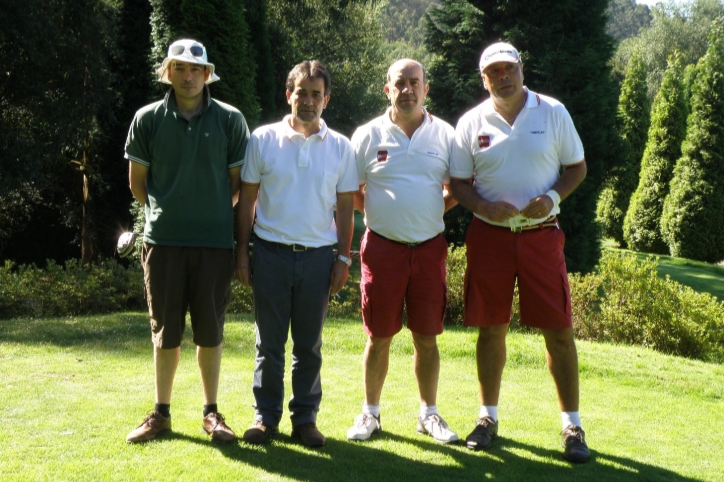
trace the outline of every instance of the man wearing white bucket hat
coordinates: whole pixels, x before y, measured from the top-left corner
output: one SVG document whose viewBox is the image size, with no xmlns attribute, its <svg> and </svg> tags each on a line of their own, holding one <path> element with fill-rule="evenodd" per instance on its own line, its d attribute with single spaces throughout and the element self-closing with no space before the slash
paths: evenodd
<svg viewBox="0 0 724 482">
<path fill-rule="evenodd" d="M 481 407 L 476 426 L 465 441 L 469 449 L 487 450 L 498 433 L 497 409 L 502 374 L 506 358 L 506 336 L 510 319 L 514 287 L 517 279 L 520 301 L 520 323 L 540 329 L 544 337 L 549 370 L 554 378 L 561 412 L 564 458 L 574 462 L 586 462 L 590 457 L 579 415 L 579 383 L 577 353 L 572 331 L 570 294 L 563 250 L 565 238 L 555 216 L 560 212 L 559 203 L 570 195 L 587 175 L 583 147 L 567 109 L 555 99 L 529 91 L 523 84 L 523 66 L 518 51 L 509 43 L 496 43 L 486 48 L 480 59 L 481 77 L 490 98 L 464 115 L 457 125 L 450 170 L 452 194 L 458 202 L 472 211 L 474 216 L 466 234 L 467 268 L 465 279 L 465 325 L 478 327 L 477 364 Z"/>
<path fill-rule="evenodd" d="M 128 443 L 143 442 L 171 429 L 170 401 L 174 377 L 180 358 L 180 346 L 185 328 L 186 312 L 190 312 L 193 340 L 197 347 L 197 360 L 201 374 L 204 401 L 202 427 L 213 440 L 227 442 L 236 438 L 216 406 L 225 315 L 231 292 L 230 285 L 234 270 L 233 207 L 238 197 L 241 168 L 249 136 L 245 118 L 236 108 L 211 98 L 207 85 L 219 79 L 203 45 L 195 40 L 183 39 L 170 44 L 167 57 L 156 71 L 158 81 L 172 86 L 162 100 L 144 107 L 137 112 L 128 134 L 125 157 L 129 160 L 129 183 L 134 197 L 145 209 L 144 245 L 141 257 L 154 346 L 155 390 L 155 409 L 125 438 Z"/>
</svg>

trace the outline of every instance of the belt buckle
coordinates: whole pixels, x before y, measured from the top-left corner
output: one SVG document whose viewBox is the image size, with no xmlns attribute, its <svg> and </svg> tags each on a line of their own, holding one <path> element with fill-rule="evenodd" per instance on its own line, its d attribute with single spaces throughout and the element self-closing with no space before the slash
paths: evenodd
<svg viewBox="0 0 724 482">
<path fill-rule="evenodd" d="M 412 248 L 415 247 L 421 243 L 411 242 L 405 242 L 404 244 L 408 247 Z"/>
<path fill-rule="evenodd" d="M 306 251 L 307 248 L 304 246 L 296 244 L 292 244 L 292 251 L 295 252 L 302 252 Z"/>
<path fill-rule="evenodd" d="M 516 233 L 520 233 L 523 231 L 523 227 L 521 226 L 511 226 L 510 228 L 511 232 Z"/>
</svg>

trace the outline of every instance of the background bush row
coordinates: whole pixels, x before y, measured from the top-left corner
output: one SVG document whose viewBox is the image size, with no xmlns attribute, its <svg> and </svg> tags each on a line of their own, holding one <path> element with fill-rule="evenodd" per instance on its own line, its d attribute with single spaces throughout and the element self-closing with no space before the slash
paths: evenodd
<svg viewBox="0 0 724 482">
<path fill-rule="evenodd" d="M 595 272 L 585 275 L 569 274 L 574 327 L 577 338 L 581 339 L 648 346 L 661 352 L 716 362 L 724 362 L 724 304 L 708 293 L 700 293 L 668 278 L 662 279 L 657 274 L 658 258 L 652 257 L 639 263 L 634 255 L 609 251 L 603 256 Z M 32 266 L 17 266 L 8 261 L 0 270 L 0 318 L 55 316 L 70 316 L 126 310 L 146 310 L 142 273 L 136 265 L 125 268 L 112 259 L 95 266 L 81 267 L 77 261 L 69 261 L 62 267 L 49 260 L 46 270 Z M 465 248 L 451 248 L 448 257 L 448 303 L 446 325 L 462 325 L 463 314 Z M 360 296 L 358 283 L 351 283 L 329 303 L 329 315 L 336 317 L 359 317 Z M 232 287 L 233 295 L 227 312 L 236 314 L 253 312 L 252 292 L 234 280 Z M 517 288 L 512 313 L 511 329 L 528 330 L 520 322 Z"/>
</svg>

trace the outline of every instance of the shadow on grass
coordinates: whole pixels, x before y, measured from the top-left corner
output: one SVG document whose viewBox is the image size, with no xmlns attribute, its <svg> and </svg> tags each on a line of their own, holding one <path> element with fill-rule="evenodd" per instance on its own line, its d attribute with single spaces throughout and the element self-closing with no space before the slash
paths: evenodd
<svg viewBox="0 0 724 482">
<path fill-rule="evenodd" d="M 110 351 L 119 350 L 127 350 L 130 345 L 137 345 L 143 343 L 150 344 L 150 328 L 148 315 L 143 313 L 118 313 L 114 314 L 74 317 L 0 320 L 0 341 L 21 344 L 50 344 L 64 347 L 81 345 L 94 346 Z"/>
<path fill-rule="evenodd" d="M 21 344 L 49 344 L 66 347 L 82 345 L 100 348 L 108 351 L 125 350 L 132 345 L 150 345 L 150 326 L 148 313 L 121 312 L 112 314 L 54 318 L 50 317 L 36 318 L 0 319 L 0 341 Z M 249 315 L 229 315 L 226 324 L 247 323 Z M 190 323 L 187 318 L 187 327 L 183 343 L 190 343 L 193 335 Z"/>
<path fill-rule="evenodd" d="M 539 481 L 591 480 L 600 481 L 644 480 L 649 481 L 696 481 L 667 470 L 620 457 L 593 452 L 590 462 L 582 465 L 570 464 L 562 460 L 561 451 L 544 449 L 500 437 L 488 452 L 471 452 L 462 445 L 440 445 L 423 436 L 411 438 L 383 432 L 374 440 L 414 446 L 426 453 L 426 461 L 413 460 L 379 448 L 369 443 L 328 439 L 325 447 L 314 449 L 304 448 L 298 440 L 286 434 L 277 434 L 268 445 L 254 446 L 243 443 L 221 444 L 172 432 L 159 440 L 182 440 L 215 448 L 227 458 L 252 466 L 265 472 L 294 480 L 323 481 L 375 481 L 398 480 L 402 481 L 453 480 L 457 481 L 476 480 L 518 480 L 522 478 Z"/>
</svg>

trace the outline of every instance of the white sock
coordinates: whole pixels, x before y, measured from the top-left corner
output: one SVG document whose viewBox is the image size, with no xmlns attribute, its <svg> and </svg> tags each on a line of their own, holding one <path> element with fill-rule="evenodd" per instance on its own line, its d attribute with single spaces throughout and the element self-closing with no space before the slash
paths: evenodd
<svg viewBox="0 0 724 482">
<path fill-rule="evenodd" d="M 379 418 L 380 414 L 380 406 L 378 405 L 369 405 L 363 402 L 362 407 L 362 413 L 372 415 L 378 418 Z"/>
<path fill-rule="evenodd" d="M 424 419 L 430 415 L 438 413 L 436 405 L 430 406 L 424 405 L 422 402 L 420 405 L 420 410 L 419 414 L 420 418 L 424 420 Z"/>
<path fill-rule="evenodd" d="M 561 412 L 562 428 L 565 430 L 568 426 L 573 425 L 580 427 L 582 427 L 579 412 Z"/>
<path fill-rule="evenodd" d="M 497 423 L 498 419 L 497 406 L 487 406 L 481 405 L 479 413 L 479 418 L 483 418 L 487 416 L 491 418 Z"/>
</svg>

